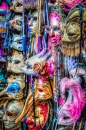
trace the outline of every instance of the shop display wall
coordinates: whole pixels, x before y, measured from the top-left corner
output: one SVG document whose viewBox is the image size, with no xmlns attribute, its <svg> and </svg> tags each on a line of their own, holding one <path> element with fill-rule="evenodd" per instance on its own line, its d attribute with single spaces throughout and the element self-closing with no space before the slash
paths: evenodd
<svg viewBox="0 0 86 130">
<path fill-rule="evenodd" d="M 86 1 L 84 0 L 0 0 L 0 130 L 86 130 Z"/>
</svg>

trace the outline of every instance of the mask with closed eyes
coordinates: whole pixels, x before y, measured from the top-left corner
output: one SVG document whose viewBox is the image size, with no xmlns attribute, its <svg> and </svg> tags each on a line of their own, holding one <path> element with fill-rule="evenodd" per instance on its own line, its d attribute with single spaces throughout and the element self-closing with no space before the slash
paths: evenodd
<svg viewBox="0 0 86 130">
<path fill-rule="evenodd" d="M 52 98 L 52 92 L 51 87 L 49 81 L 46 81 L 42 83 L 38 80 L 35 81 L 34 91 L 34 95 L 35 105 L 37 106 L 38 105 L 40 101 L 44 101 Z M 28 96 L 23 110 L 20 116 L 16 121 L 17 122 L 21 121 L 26 114 L 26 116 L 27 118 L 29 114 L 30 116 L 30 114 L 33 109 L 33 92 L 31 91 Z"/>
<path fill-rule="evenodd" d="M 64 31 L 62 39 L 63 42 L 62 47 L 62 51 L 64 55 L 71 56 L 78 56 L 80 53 L 80 38 L 82 42 L 82 44 L 81 53 L 82 51 L 85 55 L 86 53 L 86 44 L 85 46 L 86 40 L 86 10 L 84 6 L 82 6 L 82 30 L 81 30 L 80 17 L 80 12 L 79 5 L 77 5 L 73 7 L 70 11 L 66 20 L 66 25 L 65 23 Z M 82 31 L 82 40 L 81 37 L 81 32 Z"/>
<path fill-rule="evenodd" d="M 18 115 L 19 117 L 22 111 L 24 106 L 24 102 L 21 100 L 12 100 L 5 102 L 4 107 L 4 112 L 3 117 L 4 125 L 7 130 L 15 130 L 19 128 L 20 128 L 20 123 L 15 123 L 16 117 L 17 119 Z"/>
</svg>

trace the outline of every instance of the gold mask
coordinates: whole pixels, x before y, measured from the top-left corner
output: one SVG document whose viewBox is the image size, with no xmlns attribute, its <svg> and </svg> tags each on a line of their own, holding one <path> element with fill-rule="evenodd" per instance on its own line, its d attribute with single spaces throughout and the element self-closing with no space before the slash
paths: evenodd
<svg viewBox="0 0 86 130">
<path fill-rule="evenodd" d="M 51 87 L 49 81 L 46 81 L 42 83 L 38 80 L 36 80 L 35 83 L 34 89 L 34 93 L 35 105 L 37 106 L 41 100 L 42 101 L 47 100 L 52 98 L 52 92 Z M 20 116 L 18 116 L 20 117 L 16 119 L 16 122 L 18 122 L 22 120 L 25 114 L 27 117 L 28 117 L 33 109 L 33 94 L 31 91 L 28 96 L 23 110 Z"/>
<path fill-rule="evenodd" d="M 74 7 L 70 10 L 70 11 L 66 20 L 66 26 L 64 27 L 64 31 L 62 39 L 63 42 L 62 47 L 62 51 L 64 55 L 71 56 L 78 56 L 80 53 L 80 43 L 81 33 L 80 20 L 80 16 L 79 9 L 78 5 Z M 86 25 L 86 10 L 83 6 L 82 9 L 82 50 L 85 54 L 86 53 L 85 50 L 86 49 L 85 46 L 85 41 Z"/>
</svg>

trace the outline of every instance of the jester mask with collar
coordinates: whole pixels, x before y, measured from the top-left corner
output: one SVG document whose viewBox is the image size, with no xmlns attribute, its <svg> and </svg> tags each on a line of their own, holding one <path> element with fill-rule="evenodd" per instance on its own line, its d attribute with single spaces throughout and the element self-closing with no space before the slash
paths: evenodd
<svg viewBox="0 0 86 130">
<path fill-rule="evenodd" d="M 62 46 L 62 51 L 64 55 L 70 56 L 74 57 L 72 56 L 77 56 L 81 53 L 84 52 L 82 53 L 86 54 L 86 10 L 84 6 L 82 5 L 77 5 L 73 7 L 70 11 L 67 17 L 65 27 L 64 25 L 64 30 L 62 38 L 63 43 Z"/>
</svg>

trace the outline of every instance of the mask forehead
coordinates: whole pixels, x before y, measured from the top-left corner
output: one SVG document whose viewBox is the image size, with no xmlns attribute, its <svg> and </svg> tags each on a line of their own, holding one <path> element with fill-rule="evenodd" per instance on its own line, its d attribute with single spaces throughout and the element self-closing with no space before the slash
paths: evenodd
<svg viewBox="0 0 86 130">
<path fill-rule="evenodd" d="M 57 12 L 51 12 L 50 15 L 50 25 L 53 26 L 59 26 L 59 22 L 61 21 L 61 17 L 59 16 Z"/>
<path fill-rule="evenodd" d="M 73 7 L 68 14 L 66 21 L 67 24 L 68 22 L 73 20 L 74 18 L 78 18 L 80 21 L 80 12 L 79 5 L 77 5 Z M 86 22 L 86 10 L 84 6 L 82 4 L 82 21 L 85 22 Z"/>
<path fill-rule="evenodd" d="M 14 113 L 12 112 L 19 114 L 16 116 L 20 115 L 21 112 L 23 108 L 23 101 L 19 100 L 20 101 L 14 100 L 12 100 L 8 102 L 5 107 L 6 111 L 8 111 L 12 113 Z"/>
<path fill-rule="evenodd" d="M 81 0 L 60 0 L 60 2 L 61 2 L 66 5 L 66 6 L 70 8 L 77 4 L 81 3 L 83 1 Z"/>
</svg>

